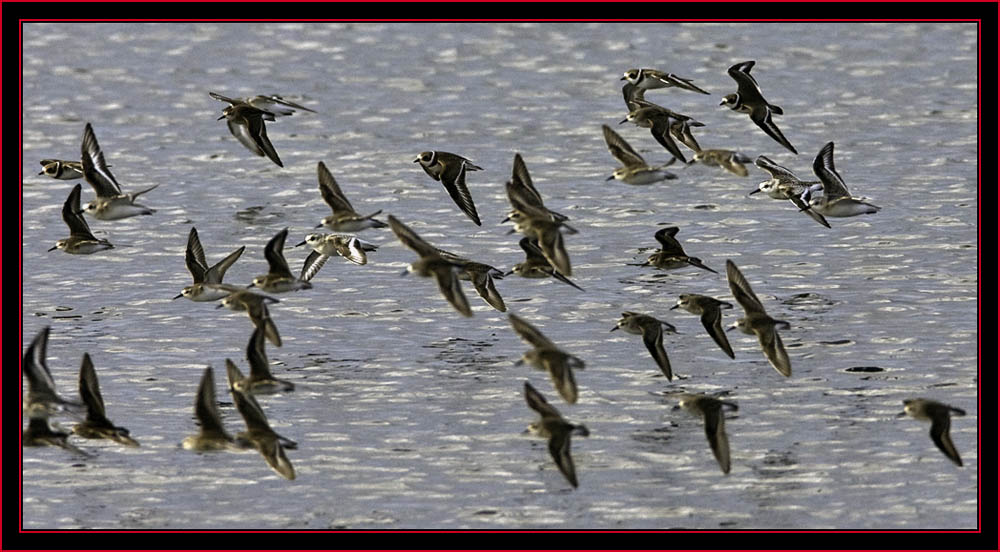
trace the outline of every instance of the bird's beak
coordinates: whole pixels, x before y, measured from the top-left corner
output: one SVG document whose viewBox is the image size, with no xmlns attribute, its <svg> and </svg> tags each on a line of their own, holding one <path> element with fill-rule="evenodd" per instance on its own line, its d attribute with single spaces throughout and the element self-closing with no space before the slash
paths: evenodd
<svg viewBox="0 0 1000 552">
<path fill-rule="evenodd" d="M 725 105 L 726 101 L 725 99 L 719 104 L 720 106 Z"/>
<path fill-rule="evenodd" d="M 758 188 L 748 193 L 748 198 L 751 194 L 752 195 L 761 191 L 759 188 Z"/>
<path fill-rule="evenodd" d="M 404 269 L 400 275 L 402 277 L 408 276 L 407 275 L 409 271 L 408 269 Z"/>
<path fill-rule="evenodd" d="M 219 309 L 224 307 L 224 304 L 220 303 L 214 308 Z"/>
<path fill-rule="evenodd" d="M 607 181 L 609 181 L 614 179 L 614 175 L 607 177 L 606 180 Z"/>
<path fill-rule="evenodd" d="M 298 247 L 303 245 L 307 243 L 307 241 L 303 240 L 303 241 L 295 245 L 294 247 Z"/>
<path fill-rule="evenodd" d="M 621 80 L 627 80 L 625 76 L 624 76 L 619 79 Z"/>
<path fill-rule="evenodd" d="M 800 212 L 804 212 L 810 210 L 811 210 L 811 205 L 807 204 L 806 206 L 801 209 L 800 208 Z"/>
<path fill-rule="evenodd" d="M 900 412 L 895 416 L 898 418 L 904 417 L 906 416 L 906 412 L 904 411 Z"/>
<path fill-rule="evenodd" d="M 313 228 L 315 229 L 322 228 L 323 226 L 323 224 L 321 223 L 317 225 Z"/>
<path fill-rule="evenodd" d="M 680 307 L 680 304 L 675 304 L 674 306 L 669 309 L 670 310 L 674 310 Z"/>
<path fill-rule="evenodd" d="M 217 119 L 217 121 L 226 118 L 226 115 L 223 115 L 221 116 Z"/>
<path fill-rule="evenodd" d="M 616 326 L 612 328 L 609 333 L 612 332 L 613 332 L 620 328 L 617 326 Z"/>
<path fill-rule="evenodd" d="M 172 299 L 175 300 L 178 298 L 179 298 L 183 297 L 183 293 L 182 293 L 180 294 L 179 294 Z"/>
<path fill-rule="evenodd" d="M 506 235 L 514 234 L 516 231 L 515 229 L 511 229 L 507 231 Z"/>
<path fill-rule="evenodd" d="M 48 249 L 48 252 L 50 252 L 54 250 L 58 249 L 58 246 L 53 246 L 52 248 Z"/>
<path fill-rule="evenodd" d="M 506 223 L 510 221 L 510 217 L 509 216 L 502 220 L 500 224 L 502 224 Z"/>
<path fill-rule="evenodd" d="M 255 287 L 255 284 L 253 283 L 251 283 L 246 286 L 247 289 L 254 287 Z"/>
<path fill-rule="evenodd" d="M 511 271 L 504 273 L 504 275 L 505 277 L 510 275 L 515 273 L 514 272 L 512 269 Z"/>
<path fill-rule="evenodd" d="M 45 173 L 44 169 L 43 171 L 41 171 L 37 174 L 40 175 L 44 175 Z"/>
<path fill-rule="evenodd" d="M 419 156 L 413 160 L 414 163 L 419 162 L 420 158 Z"/>
<path fill-rule="evenodd" d="M 626 118 L 619 122 L 619 124 L 622 124 L 628 122 L 628 119 Z"/>
<path fill-rule="evenodd" d="M 516 366 L 519 366 L 524 364 L 524 360 L 522 359 L 518 359 L 518 360 L 514 362 L 515 367 Z"/>
</svg>

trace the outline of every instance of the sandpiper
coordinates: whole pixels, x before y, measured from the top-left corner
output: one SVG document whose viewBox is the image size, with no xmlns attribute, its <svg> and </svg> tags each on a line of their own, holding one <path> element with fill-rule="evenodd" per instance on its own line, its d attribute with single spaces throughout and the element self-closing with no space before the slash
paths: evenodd
<svg viewBox="0 0 1000 552">
<path fill-rule="evenodd" d="M 773 199 L 788 200 L 799 209 L 824 226 L 830 228 L 829 224 L 822 215 L 809 208 L 802 198 L 811 187 L 815 191 L 822 191 L 822 183 L 818 181 L 807 182 L 799 179 L 793 172 L 764 156 L 758 156 L 754 162 L 757 167 L 771 174 L 771 179 L 760 183 L 756 189 L 749 192 L 748 196 L 759 192 L 763 192 Z"/>
<path fill-rule="evenodd" d="M 834 142 L 830 141 L 818 153 L 813 165 L 814 172 L 819 177 L 822 184 L 822 195 L 815 194 L 813 188 L 808 188 L 803 192 L 802 199 L 807 205 L 806 209 L 828 217 L 848 217 L 860 215 L 877 213 L 881 208 L 851 196 L 843 180 L 834 168 L 833 154 L 834 150 Z"/>
<path fill-rule="evenodd" d="M 745 312 L 745 317 L 737 320 L 730 328 L 737 328 L 745 334 L 757 336 L 765 356 L 774 368 L 781 374 L 787 377 L 791 375 L 790 361 L 781 339 L 777 331 L 778 327 L 789 330 L 790 326 L 788 322 L 774 319 L 766 313 L 762 304 L 751 288 L 748 282 L 734 263 L 727 259 L 726 263 L 728 284 L 735 299 L 742 307 Z"/>
<path fill-rule="evenodd" d="M 22 372 L 28 383 L 28 394 L 23 406 L 24 414 L 31 418 L 42 418 L 61 413 L 66 413 L 77 416 L 85 410 L 84 405 L 76 401 L 67 400 L 59 396 L 55 389 L 55 384 L 47 365 L 47 344 L 51 326 L 45 326 L 32 340 L 24 354 L 22 362 Z"/>
<path fill-rule="evenodd" d="M 506 312 L 506 306 L 495 286 L 494 279 L 503 279 L 505 274 L 500 270 L 490 265 L 473 261 L 437 248 L 438 253 L 446 260 L 458 265 L 457 273 L 459 280 L 471 281 L 477 293 L 491 306 L 501 312 Z"/>
<path fill-rule="evenodd" d="M 736 151 L 721 149 L 708 149 L 697 151 L 693 156 L 692 160 L 689 164 L 699 163 L 709 166 L 716 166 L 736 175 L 742 177 L 746 177 L 749 173 L 743 163 L 750 163 L 752 159 Z"/>
<path fill-rule="evenodd" d="M 526 260 L 513 266 L 511 271 L 504 275 L 516 274 L 522 277 L 536 279 L 552 277 L 581 291 L 585 291 L 580 287 L 571 281 L 552 266 L 539 247 L 536 240 L 528 237 L 523 237 L 518 243 L 526 255 Z"/>
<path fill-rule="evenodd" d="M 293 441 L 278 434 L 271 427 L 261 407 L 252 394 L 240 391 L 236 387 L 236 383 L 245 379 L 236 366 L 232 362 L 227 362 L 227 373 L 229 381 L 231 395 L 237 408 L 244 420 L 247 427 L 246 431 L 237 434 L 236 438 L 237 442 L 256 448 L 273 470 L 284 478 L 291 480 L 295 480 L 295 471 L 284 450 L 297 448 L 297 444 Z"/>
<path fill-rule="evenodd" d="M 574 463 L 570 453 L 571 445 L 571 435 L 589 436 L 589 430 L 583 425 L 572 424 L 566 421 L 556 409 L 536 390 L 531 386 L 529 382 L 525 381 L 524 386 L 525 399 L 529 407 L 539 414 L 540 418 L 529 426 L 529 430 L 544 438 L 548 438 L 548 449 L 559 470 L 575 489 L 578 485 Z"/>
<path fill-rule="evenodd" d="M 141 215 L 151 215 L 156 211 L 136 203 L 134 199 L 158 187 L 158 184 L 141 191 L 124 194 L 105 161 L 104 157 L 91 125 L 87 122 L 81 147 L 82 165 L 85 179 L 93 188 L 97 197 L 88 204 L 84 211 L 88 214 L 100 220 L 116 220 Z"/>
<path fill-rule="evenodd" d="M 278 299 L 226 284 L 215 284 L 206 287 L 230 290 L 231 293 L 222 299 L 220 303 L 216 308 L 226 307 L 234 311 L 246 311 L 255 328 L 262 328 L 267 339 L 276 346 L 280 347 L 282 343 L 278 330 L 273 320 L 270 316 L 267 305 L 279 302 Z"/>
<path fill-rule="evenodd" d="M 364 216 L 357 213 L 340 188 L 338 184 L 324 163 L 320 161 L 317 168 L 318 173 L 319 189 L 324 200 L 332 210 L 332 214 L 324 218 L 316 228 L 325 227 L 337 232 L 358 232 L 368 228 L 383 228 L 388 226 L 373 217 L 383 212 L 379 210 Z"/>
<path fill-rule="evenodd" d="M 327 258 L 337 254 L 355 264 L 363 265 L 367 263 L 367 252 L 373 252 L 377 250 L 378 246 L 360 239 L 352 235 L 315 233 L 307 235 L 305 239 L 294 247 L 297 247 L 308 244 L 314 252 Z"/>
<path fill-rule="evenodd" d="M 86 419 L 73 427 L 73 433 L 84 438 L 93 439 L 108 439 L 132 447 L 140 446 L 138 442 L 130 437 L 128 429 L 116 426 L 107 418 L 103 398 L 100 391 L 98 379 L 91 359 L 89 354 L 85 353 L 81 365 L 79 379 L 79 393 L 87 407 Z"/>
<path fill-rule="evenodd" d="M 462 269 L 460 265 L 443 257 L 438 250 L 421 238 L 411 229 L 389 214 L 388 220 L 391 229 L 405 246 L 411 249 L 419 255 L 419 259 L 409 265 L 403 274 L 413 273 L 423 277 L 434 277 L 442 294 L 456 310 L 465 316 L 470 318 L 473 314 L 459 282 L 458 271 Z"/>
<path fill-rule="evenodd" d="M 223 115 L 218 120 L 226 119 L 229 130 L 245 147 L 258 156 L 265 156 L 280 167 L 284 167 L 266 132 L 265 120 L 274 121 L 275 113 L 266 109 L 262 109 L 238 99 L 231 99 L 209 91 L 211 97 L 232 104 L 223 110 Z"/>
<path fill-rule="evenodd" d="M 707 296 L 694 294 L 681 294 L 677 303 L 670 310 L 681 308 L 695 315 L 700 315 L 702 324 L 705 329 L 719 347 L 731 358 L 736 358 L 722 326 L 722 309 L 732 309 L 734 305 Z"/>
<path fill-rule="evenodd" d="M 526 363 L 537 369 L 547 371 L 560 395 L 569 403 L 577 403 L 578 392 L 573 369 L 582 369 L 586 366 L 582 360 L 561 350 L 536 328 L 526 321 L 509 312 L 509 319 L 512 326 L 521 339 L 533 346 L 531 350 L 525 352 L 522 357 L 514 364 L 518 365 Z"/>
<path fill-rule="evenodd" d="M 730 470 L 730 448 L 724 425 L 724 407 L 729 407 L 736 411 L 739 407 L 734 403 L 720 400 L 716 398 L 700 394 L 681 394 L 679 404 L 683 408 L 690 413 L 704 418 L 705 432 L 711 448 L 724 474 L 728 474 Z"/>
<path fill-rule="evenodd" d="M 236 390 L 252 394 L 268 394 L 295 390 L 293 383 L 275 378 L 271 373 L 265 349 L 265 339 L 263 331 L 259 328 L 255 328 L 249 340 L 246 351 L 246 355 L 250 368 L 250 373 L 248 377 L 232 382 Z M 228 365 L 233 364 L 231 360 L 226 359 L 228 373 Z"/>
<path fill-rule="evenodd" d="M 199 434 L 186 437 L 181 444 L 184 449 L 201 452 L 223 450 L 235 450 L 244 448 L 225 430 L 218 409 L 213 371 L 209 365 L 203 373 L 196 396 L 194 410 L 200 429 Z"/>
<path fill-rule="evenodd" d="M 249 287 L 256 287 L 268 293 L 280 293 L 305 289 L 312 289 L 312 284 L 308 282 L 322 266 L 327 257 L 318 254 L 307 259 L 299 277 L 293 276 L 283 253 L 284 245 L 288 232 L 288 227 L 277 234 L 270 240 L 265 248 L 265 257 L 269 264 L 269 270 L 268 274 L 255 277 Z"/>
<path fill-rule="evenodd" d="M 173 298 L 174 300 L 183 296 L 193 301 L 204 302 L 219 300 L 229 295 L 231 291 L 206 286 L 206 284 L 221 284 L 226 271 L 238 260 L 245 250 L 245 246 L 242 246 L 213 266 L 208 267 L 205 255 L 196 228 L 192 227 L 189 234 L 185 257 L 185 263 L 192 276 L 194 283 L 190 286 L 183 288 L 182 292 Z"/>
<path fill-rule="evenodd" d="M 679 227 L 666 227 L 656 232 L 653 237 L 661 244 L 661 248 L 647 258 L 647 262 L 638 266 L 651 266 L 666 270 L 682 268 L 693 266 L 715 273 L 717 272 L 703 264 L 699 258 L 687 255 L 678 240 L 674 237 L 679 231 Z"/>
<path fill-rule="evenodd" d="M 515 230 L 536 241 L 543 255 L 553 267 L 566 276 L 570 276 L 572 271 L 570 260 L 566 250 L 561 230 L 564 226 L 563 222 L 554 219 L 544 207 L 540 208 L 534 205 L 527 199 L 523 188 L 508 181 L 506 187 L 508 199 L 517 216 L 510 216 L 515 223 Z"/>
<path fill-rule="evenodd" d="M 937 447 L 954 463 L 959 466 L 964 465 L 950 436 L 951 415 L 965 416 L 966 412 L 961 409 L 928 399 L 917 398 L 904 400 L 904 413 L 909 415 L 916 419 L 931 421 L 930 437 Z"/>
<path fill-rule="evenodd" d="M 663 168 L 670 165 L 675 161 L 676 157 L 666 164 L 658 166 L 651 166 L 619 135 L 606 125 L 602 125 L 605 141 L 610 152 L 623 166 L 617 169 L 606 180 L 619 180 L 632 185 L 649 185 L 663 180 L 676 179 L 676 174 L 663 170 Z"/>
<path fill-rule="evenodd" d="M 59 240 L 48 251 L 59 249 L 71 254 L 90 254 L 115 247 L 108 240 L 95 238 L 80 211 L 80 202 L 81 184 L 76 184 L 64 204 L 62 211 L 62 217 L 70 230 L 69 238 Z"/>
<path fill-rule="evenodd" d="M 650 316 L 630 311 L 622 312 L 622 317 L 611 331 L 621 329 L 631 334 L 642 335 L 644 344 L 663 373 L 667 377 L 668 381 L 672 381 L 672 371 L 669 359 L 663 345 L 663 335 L 664 329 L 671 333 L 676 333 L 676 329 L 673 325 Z"/>
<path fill-rule="evenodd" d="M 653 137 L 677 159 L 686 164 L 686 160 L 674 141 L 672 136 L 684 127 L 680 127 L 672 133 L 670 129 L 679 123 L 687 123 L 687 126 L 704 126 L 703 123 L 698 122 L 685 115 L 679 114 L 654 104 L 629 112 L 626 118 L 619 123 L 631 122 L 640 127 L 649 128 Z"/>
</svg>

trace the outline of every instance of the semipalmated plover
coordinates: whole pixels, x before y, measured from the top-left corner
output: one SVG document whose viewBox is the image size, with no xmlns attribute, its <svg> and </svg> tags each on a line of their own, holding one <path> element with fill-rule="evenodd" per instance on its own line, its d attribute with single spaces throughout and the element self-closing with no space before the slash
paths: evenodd
<svg viewBox="0 0 1000 552">
<path fill-rule="evenodd" d="M 43 168 L 37 175 L 46 175 L 54 179 L 67 180 L 82 178 L 84 175 L 82 163 L 79 161 L 75 161 L 51 159 L 43 159 L 40 163 Z"/>
<path fill-rule="evenodd" d="M 481 222 L 471 195 L 466 184 L 466 172 L 482 170 L 482 168 L 471 163 L 468 159 L 452 153 L 440 151 L 424 151 L 412 161 L 418 162 L 425 172 L 435 180 L 441 182 L 457 206 L 476 224 L 481 226 Z"/>
<path fill-rule="evenodd" d="M 724 105 L 737 112 L 749 114 L 751 120 L 773 139 L 794 153 L 798 153 L 784 136 L 772 120 L 772 114 L 782 115 L 783 111 L 780 107 L 770 104 L 764 98 L 756 81 L 750 72 L 755 63 L 754 61 L 748 61 L 732 65 L 727 72 L 738 84 L 738 93 L 726 95 L 719 105 Z"/>
<path fill-rule="evenodd" d="M 633 68 L 626 71 L 620 80 L 624 80 L 642 90 L 646 90 L 675 87 L 703 94 L 710 95 L 710 93 L 694 85 L 691 79 L 682 78 L 674 74 L 651 69 L 637 69 Z"/>
</svg>

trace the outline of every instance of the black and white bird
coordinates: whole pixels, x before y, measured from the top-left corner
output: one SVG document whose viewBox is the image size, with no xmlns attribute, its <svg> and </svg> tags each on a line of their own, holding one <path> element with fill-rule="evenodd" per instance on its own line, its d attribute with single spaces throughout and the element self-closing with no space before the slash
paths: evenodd
<svg viewBox="0 0 1000 552">
<path fill-rule="evenodd" d="M 771 118 L 773 114 L 782 115 L 783 111 L 780 107 L 769 103 L 763 96 L 757 82 L 750 72 L 756 61 L 745 61 L 732 66 L 728 69 L 728 73 L 738 84 L 738 93 L 726 95 L 720 104 L 728 107 L 734 111 L 749 114 L 751 120 L 767 134 L 780 144 L 796 154 L 798 153 L 788 140 L 783 135 Z"/>
<path fill-rule="evenodd" d="M 482 225 L 473 200 L 466 183 L 466 172 L 482 170 L 482 168 L 473 164 L 467 159 L 456 154 L 440 151 L 424 151 L 412 161 L 418 162 L 425 172 L 435 180 L 441 182 L 457 206 L 477 225 Z"/>
</svg>

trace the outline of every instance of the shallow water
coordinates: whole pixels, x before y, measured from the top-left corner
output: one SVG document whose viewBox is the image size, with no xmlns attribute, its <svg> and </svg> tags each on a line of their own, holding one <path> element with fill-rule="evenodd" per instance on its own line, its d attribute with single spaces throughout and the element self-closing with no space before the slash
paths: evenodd
<svg viewBox="0 0 1000 552">
<path fill-rule="evenodd" d="M 52 325 L 48 362 L 61 393 L 73 396 L 81 353 L 91 353 L 109 415 L 143 444 L 140 449 L 70 438 L 95 457 L 83 459 L 60 449 L 22 449 L 24 529 L 342 528 L 547 529 L 596 528 L 975 528 L 977 509 L 977 147 L 976 28 L 974 24 L 202 24 L 25 24 L 23 70 L 23 348 L 44 325 Z M 213 365 L 225 424 L 233 433 L 244 428 L 222 379 L 227 356 L 246 372 L 245 348 L 252 328 L 246 315 L 172 297 L 191 281 L 183 260 L 188 230 L 196 225 L 211 264 L 243 244 L 248 250 L 225 277 L 240 284 L 266 272 L 263 245 L 286 226 L 293 246 L 329 212 L 317 191 L 316 162 L 324 161 L 359 212 L 391 212 L 435 245 L 508 270 L 524 256 L 501 220 L 508 209 L 504 188 L 514 153 L 520 151 L 547 206 L 568 216 L 580 233 L 565 238 L 581 292 L 553 280 L 505 279 L 496 283 L 509 308 L 588 364 L 577 376 L 581 400 L 570 406 L 557 396 L 546 374 L 513 364 L 528 347 L 467 285 L 474 318 L 458 316 L 429 280 L 398 275 L 415 256 L 387 230 L 366 230 L 361 237 L 381 245 L 364 267 L 331 258 L 307 291 L 283 295 L 271 310 L 285 345 L 266 349 L 276 376 L 296 383 L 295 393 L 259 398 L 274 429 L 300 443 L 289 455 L 299 477 L 284 481 L 254 452 L 195 455 L 177 445 L 196 429 L 191 407 L 203 368 Z M 762 154 L 811 179 L 811 163 L 824 142 L 836 141 L 836 168 L 853 192 L 884 208 L 876 215 L 834 220 L 824 229 L 786 203 L 747 194 L 767 175 L 754 167 L 745 179 L 700 164 L 677 170 L 679 179 L 641 188 L 604 180 L 617 166 L 604 144 L 599 125 L 610 124 L 653 164 L 670 158 L 645 130 L 626 123 L 619 76 L 629 67 L 654 67 L 688 77 L 713 95 L 654 89 L 646 98 L 706 123 L 694 132 L 702 146 Z M 742 270 L 771 315 L 792 323 L 783 334 L 794 372 L 785 380 L 767 364 L 754 337 L 730 333 L 737 359 L 729 360 L 704 332 L 697 317 L 671 308 L 681 292 L 732 299 L 724 276 L 695 269 L 666 272 L 626 265 L 642 261 L 660 225 L 676 225 L 687 252 L 720 272 L 730 257 Z M 126 191 L 161 185 L 139 201 L 158 210 L 153 216 L 89 224 L 116 249 L 86 257 L 44 251 L 68 233 L 59 212 L 74 183 L 35 176 L 42 157 L 76 159 L 85 122 L 91 122 L 113 172 Z M 230 135 L 208 90 L 235 97 L 276 92 L 316 110 L 280 119 L 266 128 L 286 168 L 252 155 Z M 572 441 L 580 488 L 572 490 L 551 461 L 544 441 L 523 432 L 534 417 L 521 396 L 526 378 L 569 419 L 589 426 L 592 435 Z M 750 58 L 765 97 L 785 110 L 775 121 L 801 154 L 794 157 L 741 115 L 717 105 L 736 86 L 725 69 Z M 701 421 L 678 409 L 666 392 L 724 392 L 740 409 L 726 419 L 734 467 L 725 477 L 710 453 Z M 484 226 L 473 225 L 411 159 L 430 149 L 458 152 L 485 169 L 467 177 Z M 928 438 L 928 423 L 897 417 L 905 397 L 934 398 L 967 410 L 951 427 L 966 467 L 952 466 Z M 654 315 L 678 326 L 664 341 L 677 376 L 671 384 L 661 375 L 637 335 L 607 332 L 625 309 Z M 307 252 L 291 248 L 286 255 L 295 271 Z"/>
</svg>

